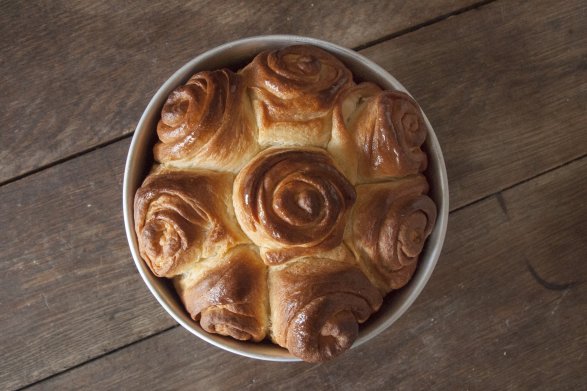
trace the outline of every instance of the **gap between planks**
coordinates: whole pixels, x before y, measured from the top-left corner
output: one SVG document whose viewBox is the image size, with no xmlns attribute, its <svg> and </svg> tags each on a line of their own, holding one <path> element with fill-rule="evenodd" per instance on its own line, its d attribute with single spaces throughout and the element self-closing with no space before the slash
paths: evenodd
<svg viewBox="0 0 587 391">
<path fill-rule="evenodd" d="M 498 197 L 498 201 L 502 210 L 504 207 L 503 200 L 499 198 L 503 192 L 533 180 L 539 177 L 550 173 L 587 157 L 587 153 L 579 156 L 562 163 L 531 176 L 517 182 L 509 186 L 505 187 L 501 189 L 479 198 L 473 200 L 461 206 L 452 209 L 451 210 L 449 206 L 449 213 L 454 213 L 473 205 L 477 204 L 493 197 Z"/>
<path fill-rule="evenodd" d="M 423 28 L 445 20 L 451 17 L 456 16 L 469 11 L 477 9 L 497 1 L 498 0 L 484 0 L 479 2 L 436 17 L 429 20 L 404 29 L 393 33 L 391 33 L 379 38 L 357 46 L 351 50 L 360 51 L 392 39 L 414 32 Z"/>
<path fill-rule="evenodd" d="M 133 136 L 134 131 L 117 137 L 110 140 L 91 147 L 71 155 L 62 158 L 52 162 L 45 165 L 40 166 L 34 169 L 6 180 L 0 183 L 0 187 L 4 186 L 40 172 L 41 172 L 61 164 L 75 159 L 84 155 L 106 147 Z"/>
<path fill-rule="evenodd" d="M 88 360 L 79 363 L 61 371 L 52 374 L 46 377 L 24 386 L 17 389 L 18 390 L 24 390 L 32 387 L 38 384 L 73 370 L 100 359 L 104 357 L 122 350 L 139 343 L 167 332 L 177 328 L 180 324 L 175 324 L 175 325 L 156 332 L 152 334 L 146 336 L 124 345 L 98 355 Z"/>
</svg>

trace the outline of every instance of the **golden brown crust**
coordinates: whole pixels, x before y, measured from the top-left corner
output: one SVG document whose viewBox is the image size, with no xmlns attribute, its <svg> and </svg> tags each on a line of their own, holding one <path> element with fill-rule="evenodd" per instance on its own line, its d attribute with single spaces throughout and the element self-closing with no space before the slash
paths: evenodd
<svg viewBox="0 0 587 391">
<path fill-rule="evenodd" d="M 357 203 L 353 209 L 351 221 L 351 243 L 371 280 L 385 293 L 402 287 L 410 280 L 417 266 L 418 259 L 426 239 L 430 234 L 435 224 L 437 211 L 434 202 L 427 196 L 428 186 L 425 176 L 419 176 L 381 184 L 369 184 L 357 186 Z"/>
<path fill-rule="evenodd" d="M 134 205 L 135 226 L 141 255 L 155 275 L 169 277 L 179 274 L 187 264 L 225 251 L 235 245 L 247 240 L 234 222 L 230 199 L 233 175 L 200 170 L 196 171 L 170 171 L 159 168 L 148 176 L 136 193 Z"/>
<path fill-rule="evenodd" d="M 355 201 L 355 190 L 342 173 L 337 170 L 328 154 L 318 148 L 290 149 L 270 148 L 262 152 L 239 173 L 234 184 L 233 202 L 237 218 L 244 231 L 255 244 L 270 251 L 263 251 L 265 261 L 274 264 L 281 263 L 298 255 L 308 255 L 334 248 L 340 244 L 346 223 L 347 212 Z"/>
<path fill-rule="evenodd" d="M 193 167 L 226 170 L 236 172 L 258 149 L 255 138 L 256 132 L 253 113 L 241 77 L 228 70 L 224 69 L 211 72 L 200 72 L 192 76 L 186 84 L 175 89 L 169 96 L 161 112 L 161 118 L 157 126 L 157 132 L 160 142 L 154 146 L 154 158 L 159 162 L 178 167 Z"/>
<path fill-rule="evenodd" d="M 381 90 L 378 86 L 372 83 L 364 82 L 345 90 L 340 96 L 335 104 L 333 112 L 332 131 L 332 136 L 327 148 L 341 169 L 353 184 L 357 181 L 360 145 L 357 145 L 353 131 L 349 126 L 355 123 L 358 115 L 364 111 L 368 103 L 374 100 Z"/>
<path fill-rule="evenodd" d="M 371 314 L 379 309 L 383 299 L 379 292 L 353 263 L 320 258 L 303 258 L 289 263 L 284 266 L 270 269 L 269 280 L 271 316 L 273 339 L 279 345 L 287 348 L 292 354 L 308 362 L 316 362 L 328 360 L 342 353 L 351 347 L 358 335 L 358 325 L 366 321 Z"/>
<path fill-rule="evenodd" d="M 426 126 L 420 110 L 416 102 L 407 94 L 396 91 L 384 91 L 368 102 L 365 106 L 348 124 L 348 129 L 352 133 L 359 150 L 359 174 L 362 182 L 394 177 L 402 177 L 423 172 L 427 166 L 427 155 L 420 149 L 427 136 Z"/>
<path fill-rule="evenodd" d="M 325 147 L 330 137 L 330 118 L 333 105 L 339 93 L 353 84 L 351 72 L 337 59 L 327 52 L 316 47 L 304 45 L 296 45 L 276 50 L 262 52 L 246 67 L 242 71 L 250 88 L 251 95 L 256 114 L 259 131 L 259 142 L 262 146 L 277 145 L 309 145 Z"/>
<path fill-rule="evenodd" d="M 354 84 L 351 73 L 342 62 L 324 50 L 305 44 L 259 53 L 252 62 L 236 74 L 227 69 L 197 73 L 170 94 L 162 110 L 157 132 L 159 139 L 153 150 L 156 163 L 135 196 L 135 226 L 141 255 L 155 275 L 171 278 L 188 313 L 204 330 L 241 340 L 260 341 L 268 337 L 305 361 L 316 362 L 330 359 L 350 348 L 357 337 L 360 325 L 381 306 L 382 296 L 405 285 L 412 278 L 425 241 L 434 227 L 437 208 L 427 195 L 428 183 L 421 174 L 427 167 L 427 155 L 420 149 L 428 134 L 424 118 L 416 102 L 405 93 L 384 90 L 370 82 Z"/>
<path fill-rule="evenodd" d="M 266 268 L 258 254 L 248 246 L 238 246 L 224 256 L 203 261 L 190 268 L 181 277 L 176 277 L 175 282 L 178 293 L 188 312 L 194 320 L 199 321 L 202 328 L 209 332 L 229 336 L 239 340 L 261 341 L 266 337 L 268 325 L 268 308 Z"/>
</svg>

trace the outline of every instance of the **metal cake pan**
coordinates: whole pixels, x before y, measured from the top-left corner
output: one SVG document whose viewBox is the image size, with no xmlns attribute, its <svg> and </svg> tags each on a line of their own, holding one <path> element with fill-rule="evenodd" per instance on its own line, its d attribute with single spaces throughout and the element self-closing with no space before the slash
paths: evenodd
<svg viewBox="0 0 587 391">
<path fill-rule="evenodd" d="M 357 80 L 374 82 L 385 89 L 394 89 L 409 93 L 395 78 L 378 65 L 356 52 L 323 40 L 291 35 L 266 35 L 247 38 L 233 41 L 204 52 L 180 68 L 160 87 L 147 106 L 135 130 L 126 162 L 123 185 L 123 208 L 125 229 L 132 256 L 139 273 L 151 292 L 167 312 L 183 327 L 200 338 L 222 349 L 247 357 L 264 360 L 288 362 L 300 360 L 281 347 L 270 343 L 260 343 L 244 342 L 206 332 L 195 322 L 188 315 L 169 281 L 154 276 L 139 255 L 137 238 L 134 230 L 133 209 L 134 194 L 142 182 L 152 163 L 152 148 L 156 136 L 155 129 L 164 103 L 172 90 L 187 81 L 192 74 L 204 70 L 212 70 L 227 67 L 235 70 L 242 67 L 261 51 L 297 44 L 308 44 L 320 47 L 330 52 L 347 65 Z M 432 127 L 424 114 L 428 135 L 425 146 L 429 159 L 429 166 L 426 173 L 430 184 L 430 196 L 439 208 L 436 225 L 421 254 L 418 268 L 412 280 L 402 289 L 386 296 L 382 308 L 361 327 L 358 339 L 354 342 L 353 349 L 375 337 L 390 326 L 407 311 L 422 291 L 429 279 L 440 255 L 446 233 L 449 208 L 449 198 L 447 174 L 441 149 Z"/>
</svg>

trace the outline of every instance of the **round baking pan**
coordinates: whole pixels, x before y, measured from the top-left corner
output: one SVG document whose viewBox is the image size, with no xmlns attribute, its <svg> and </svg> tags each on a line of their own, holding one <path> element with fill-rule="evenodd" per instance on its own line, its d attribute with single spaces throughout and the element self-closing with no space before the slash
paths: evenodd
<svg viewBox="0 0 587 391">
<path fill-rule="evenodd" d="M 264 50 L 279 48 L 295 44 L 308 44 L 317 46 L 330 52 L 343 62 L 353 73 L 356 81 L 371 81 L 386 89 L 393 89 L 409 93 L 396 79 L 378 65 L 356 52 L 322 40 L 298 36 L 284 35 L 269 35 L 246 38 L 224 44 L 199 55 L 179 69 L 160 87 L 147 106 L 135 130 L 128 155 L 124 174 L 123 191 L 123 209 L 126 234 L 134 262 L 142 278 L 154 296 L 168 313 L 182 326 L 198 337 L 218 347 L 237 354 L 257 359 L 276 361 L 300 361 L 285 349 L 269 342 L 259 343 L 237 341 L 231 338 L 205 332 L 197 322 L 193 321 L 185 310 L 169 280 L 154 276 L 139 255 L 137 238 L 134 230 L 133 209 L 134 196 L 152 164 L 152 149 L 156 135 L 155 131 L 162 107 L 171 91 L 188 80 L 191 75 L 199 71 L 229 68 L 236 71 L 248 63 L 255 55 Z M 438 260 L 445 237 L 448 217 L 448 185 L 445 164 L 438 140 L 424 113 L 428 136 L 424 146 L 429 158 L 429 166 L 426 173 L 430 186 L 430 196 L 439 208 L 436 225 L 421 254 L 418 268 L 412 279 L 405 287 L 386 296 L 380 310 L 361 326 L 359 336 L 352 347 L 358 346 L 373 338 L 393 324 L 414 302 L 428 281 Z"/>
</svg>

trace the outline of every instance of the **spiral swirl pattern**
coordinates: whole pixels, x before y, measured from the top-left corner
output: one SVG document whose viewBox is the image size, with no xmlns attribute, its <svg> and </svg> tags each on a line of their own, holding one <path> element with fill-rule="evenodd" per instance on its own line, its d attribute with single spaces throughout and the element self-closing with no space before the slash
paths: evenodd
<svg viewBox="0 0 587 391">
<path fill-rule="evenodd" d="M 253 91 L 253 100 L 256 107 L 259 130 L 259 142 L 263 145 L 276 145 L 280 144 L 325 146 L 331 136 L 325 121 L 330 117 L 333 105 L 340 92 L 353 85 L 351 72 L 336 58 L 324 50 L 314 47 L 297 45 L 277 50 L 261 52 L 242 72 Z"/>
<path fill-rule="evenodd" d="M 221 70 L 210 72 L 200 72 L 192 76 L 186 84 L 175 89 L 169 96 L 161 112 L 161 118 L 157 126 L 157 132 L 160 142 L 153 148 L 156 161 L 180 167 L 194 167 L 237 171 L 242 165 L 242 159 L 252 156 L 256 151 L 254 116 L 245 93 L 244 85 L 240 76 L 228 70 Z"/>
<path fill-rule="evenodd" d="M 424 120 L 416 103 L 406 94 L 396 91 L 384 91 L 372 100 L 350 125 L 360 152 L 359 174 L 368 180 L 384 177 L 402 177 L 423 172 L 427 166 L 427 155 L 420 149 L 427 136 Z"/>
<path fill-rule="evenodd" d="M 373 271 L 373 278 L 384 291 L 401 288 L 407 283 L 415 271 L 419 255 L 423 248 L 426 239 L 430 234 L 435 224 L 437 211 L 434 202 L 425 194 L 428 189 L 427 181 L 422 175 L 414 178 L 381 184 L 363 185 L 358 187 L 358 203 L 353 213 L 354 219 L 352 233 L 355 247 L 367 267 Z"/>
<path fill-rule="evenodd" d="M 228 252 L 225 256 L 209 259 L 199 263 L 175 281 L 180 296 L 192 318 L 200 323 L 203 329 L 209 332 L 230 336 L 239 340 L 261 341 L 267 333 L 267 288 L 266 267 L 255 251 L 247 246 L 238 246 Z"/>
<path fill-rule="evenodd" d="M 355 201 L 355 189 L 335 167 L 332 160 L 323 150 L 306 148 L 302 150 L 270 148 L 260 154 L 240 172 L 235 181 L 233 199 L 236 215 L 245 233 L 259 246 L 280 249 L 304 248 L 307 256 L 307 249 L 320 250 L 331 249 L 341 243 L 346 220 L 347 212 Z M 276 264 L 290 258 L 288 256 L 275 259 Z M 274 262 L 270 259 L 266 259 L 270 263 Z"/>
<path fill-rule="evenodd" d="M 191 172 L 173 171 L 149 176 L 136 193 L 134 206 L 135 224 L 141 255 L 156 276 L 171 277 L 181 273 L 186 264 L 217 253 L 243 240 L 242 236 L 226 216 L 226 203 L 222 198 L 222 194 L 230 195 L 231 176 L 226 174 L 214 174 L 199 172 Z"/>
<path fill-rule="evenodd" d="M 381 306 L 382 298 L 378 291 L 361 271 L 352 263 L 316 258 L 305 258 L 287 265 L 288 267 L 270 272 L 270 290 L 278 293 L 271 296 L 271 306 L 274 310 L 272 320 L 274 336 L 277 343 L 288 348 L 293 354 L 310 362 L 322 361 L 333 358 L 350 347 L 357 337 L 359 325 Z"/>
</svg>

